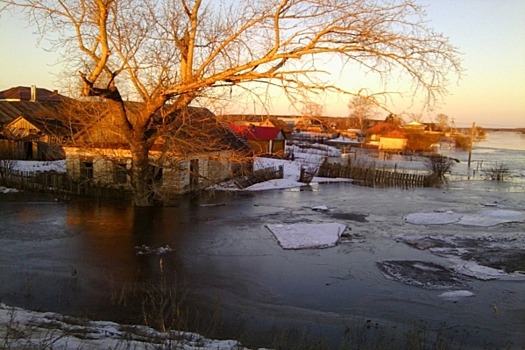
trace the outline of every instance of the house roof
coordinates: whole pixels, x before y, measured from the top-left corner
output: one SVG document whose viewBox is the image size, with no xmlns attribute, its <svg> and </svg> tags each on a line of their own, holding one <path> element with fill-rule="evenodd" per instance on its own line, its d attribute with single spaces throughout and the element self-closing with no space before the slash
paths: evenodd
<svg viewBox="0 0 525 350">
<path fill-rule="evenodd" d="M 400 138 L 402 139 L 407 137 L 407 135 L 404 131 L 399 129 L 395 129 L 395 130 L 390 131 L 382 135 L 383 137 L 392 138 Z"/>
<path fill-rule="evenodd" d="M 229 127 L 238 135 L 247 140 L 264 141 L 275 140 L 282 132 L 280 128 L 274 127 L 264 126 L 246 125 L 242 125 L 230 124 Z"/>
<path fill-rule="evenodd" d="M 163 138 L 167 145 L 169 144 L 170 149 L 182 154 L 210 152 L 221 150 L 251 151 L 249 145 L 226 125 L 221 121 L 207 108 L 189 106 L 168 114 L 164 120 L 168 119 L 168 123 L 172 123 L 170 128 L 174 132 L 168 132 Z"/>
<path fill-rule="evenodd" d="M 273 126 L 280 129 L 284 132 L 290 133 L 293 131 L 293 127 L 289 125 L 286 121 L 283 120 L 278 118 L 271 117 L 267 119 L 260 125 L 263 126 Z"/>
<path fill-rule="evenodd" d="M 397 124 L 389 122 L 384 121 L 376 124 L 370 128 L 366 131 L 367 134 L 371 134 L 384 135 L 394 130 L 398 130 L 400 128 Z"/>
<path fill-rule="evenodd" d="M 30 87 L 22 86 L 18 86 L 6 90 L 0 91 L 0 100 L 15 101 L 38 101 L 59 102 L 63 100 L 68 99 L 68 97 L 59 94 L 57 90 L 52 91 L 47 89 L 42 88 L 38 88 L 34 86 Z"/>
<path fill-rule="evenodd" d="M 249 151 L 250 147 L 245 141 L 239 137 L 222 122 L 207 108 L 189 106 L 181 109 L 171 110 L 172 106 L 166 105 L 153 118 L 146 132 L 151 134 L 157 133 L 158 137 L 151 149 L 158 151 L 169 151 L 175 153 L 185 155 L 226 150 Z M 84 128 L 73 137 L 71 146 L 82 147 L 128 149 L 129 146 L 121 130 L 115 127 L 116 122 L 112 115 L 107 103 L 95 102 L 85 103 L 94 111 L 90 113 L 92 122 Z M 138 117 L 144 104 L 136 102 L 126 102 L 128 118 L 132 119 Z"/>
<path fill-rule="evenodd" d="M 0 127 L 4 128 L 10 124 L 21 118 L 26 120 L 40 130 L 44 134 L 51 136 L 65 137 L 71 135 L 74 129 L 69 121 L 68 114 L 64 112 L 67 107 L 67 102 L 35 101 L 0 101 Z"/>
</svg>

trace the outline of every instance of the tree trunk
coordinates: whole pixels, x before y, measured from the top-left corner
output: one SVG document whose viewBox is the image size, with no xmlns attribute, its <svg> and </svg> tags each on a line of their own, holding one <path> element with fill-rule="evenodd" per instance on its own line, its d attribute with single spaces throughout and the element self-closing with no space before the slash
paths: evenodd
<svg viewBox="0 0 525 350">
<path fill-rule="evenodd" d="M 131 183 L 133 190 L 133 201 L 134 205 L 143 207 L 156 205 L 155 194 L 153 188 L 153 179 L 149 163 L 149 149 L 142 145 L 139 146 L 131 147 L 132 158 L 131 177 Z"/>
</svg>

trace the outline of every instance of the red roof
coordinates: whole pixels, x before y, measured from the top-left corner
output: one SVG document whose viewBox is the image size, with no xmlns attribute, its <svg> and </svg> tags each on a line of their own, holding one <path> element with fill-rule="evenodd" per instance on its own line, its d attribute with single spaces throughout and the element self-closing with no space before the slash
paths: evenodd
<svg viewBox="0 0 525 350">
<path fill-rule="evenodd" d="M 395 130 L 390 131 L 385 134 L 384 133 L 384 137 L 393 138 L 406 138 L 407 136 L 405 132 L 399 129 L 395 129 Z"/>
<path fill-rule="evenodd" d="M 247 140 L 267 141 L 271 140 L 275 140 L 281 132 L 281 129 L 274 127 L 247 125 L 240 125 L 230 124 L 229 127 L 238 135 Z"/>
<path fill-rule="evenodd" d="M 366 130 L 367 134 L 370 134 L 385 135 L 393 131 L 401 129 L 399 127 L 399 126 L 393 123 L 387 122 L 381 122 Z"/>
</svg>

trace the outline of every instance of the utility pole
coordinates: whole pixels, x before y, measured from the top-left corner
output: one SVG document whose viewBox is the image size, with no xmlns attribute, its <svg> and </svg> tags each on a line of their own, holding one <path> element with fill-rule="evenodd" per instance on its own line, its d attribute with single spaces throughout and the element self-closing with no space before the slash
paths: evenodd
<svg viewBox="0 0 525 350">
<path fill-rule="evenodd" d="M 474 121 L 473 123 L 470 132 L 469 146 L 468 163 L 468 168 L 470 173 L 471 160 L 471 156 L 472 152 L 473 142 L 475 127 L 476 123 Z"/>
</svg>

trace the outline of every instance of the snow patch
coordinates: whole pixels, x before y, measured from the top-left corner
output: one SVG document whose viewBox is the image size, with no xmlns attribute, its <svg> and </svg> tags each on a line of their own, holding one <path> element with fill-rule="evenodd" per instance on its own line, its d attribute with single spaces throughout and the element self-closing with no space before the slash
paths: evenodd
<svg viewBox="0 0 525 350">
<path fill-rule="evenodd" d="M 298 223 L 296 224 L 267 224 L 266 226 L 274 235 L 283 249 L 302 249 L 325 248 L 334 247 L 347 226 L 339 223 Z"/>
<path fill-rule="evenodd" d="M 38 161 L 22 160 L 18 160 L 13 163 L 13 170 L 28 172 L 41 172 L 54 171 L 60 173 L 66 173 L 66 164 L 65 160 L 49 161 Z"/>
<path fill-rule="evenodd" d="M 208 339 L 196 333 L 175 331 L 160 332 L 145 326 L 129 326 L 107 321 L 91 321 L 73 318 L 50 312 L 44 313 L 25 310 L 0 303 L 0 339 L 9 340 L 9 348 L 42 348 L 67 349 L 83 349 L 87 350 L 104 349 L 157 349 L 161 348 L 193 350 L 202 349 L 239 350 L 247 350 L 237 340 L 216 340 Z"/>
<path fill-rule="evenodd" d="M 0 193 L 7 193 L 20 192 L 17 189 L 9 188 L 1 186 L 0 187 Z"/>
</svg>

